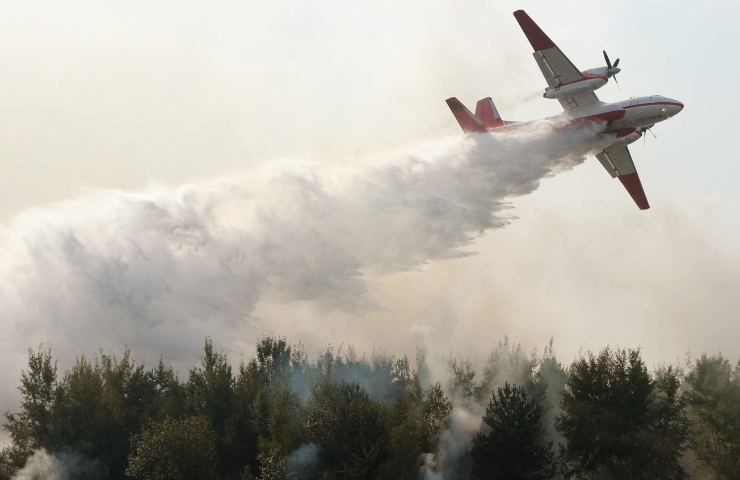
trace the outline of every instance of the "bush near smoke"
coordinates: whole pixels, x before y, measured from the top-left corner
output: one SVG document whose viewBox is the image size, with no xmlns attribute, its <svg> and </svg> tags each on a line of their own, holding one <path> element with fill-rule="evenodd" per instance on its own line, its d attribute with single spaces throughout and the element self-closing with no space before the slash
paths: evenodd
<svg viewBox="0 0 740 480">
<path fill-rule="evenodd" d="M 6 426 L 14 442 L 0 454 L 0 478 L 99 478 L 165 479 L 184 478 L 191 473 L 203 478 L 281 480 L 331 478 L 378 479 L 488 479 L 491 472 L 530 472 L 534 478 L 568 478 L 571 474 L 602 478 L 705 478 L 712 475 L 731 477 L 738 471 L 740 437 L 735 426 L 740 419 L 740 361 L 734 368 L 722 355 L 702 356 L 687 365 L 687 373 L 673 367 L 660 367 L 649 373 L 638 350 L 607 349 L 582 355 L 565 369 L 556 359 L 550 344 L 541 355 L 526 355 L 508 339 L 499 343 L 482 366 L 456 359 L 447 360 L 448 379 L 441 384 L 428 377 L 428 365 L 440 356 L 422 350 L 415 361 L 377 353 L 367 356 L 327 349 L 314 361 L 284 339 L 266 337 L 257 344 L 257 356 L 233 369 L 230 359 L 206 340 L 202 359 L 182 381 L 164 361 L 151 368 L 132 360 L 128 351 L 120 357 L 102 354 L 94 360 L 80 359 L 60 377 L 50 351 L 32 351 L 20 385 L 22 410 L 6 416 Z M 544 463 L 532 474 L 532 462 L 512 451 L 529 446 Z"/>
</svg>

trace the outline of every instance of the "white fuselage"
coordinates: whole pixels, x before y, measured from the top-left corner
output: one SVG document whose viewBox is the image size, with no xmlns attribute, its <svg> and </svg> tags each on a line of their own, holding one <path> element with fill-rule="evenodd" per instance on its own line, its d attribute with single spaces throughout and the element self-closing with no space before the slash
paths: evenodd
<svg viewBox="0 0 740 480">
<path fill-rule="evenodd" d="M 684 107 L 683 103 L 671 98 L 656 95 L 641 97 L 637 97 L 613 103 L 603 103 L 585 108 L 583 112 L 573 111 L 569 112 L 571 117 L 575 119 L 592 119 L 606 121 L 604 125 L 604 133 L 615 133 L 615 143 L 622 144 L 629 144 L 640 138 L 646 129 L 660 122 L 667 120 L 681 111 Z"/>
<path fill-rule="evenodd" d="M 615 134 L 615 143 L 629 144 L 640 138 L 645 128 L 649 128 L 658 123 L 668 119 L 680 112 L 684 106 L 681 102 L 664 96 L 652 95 L 653 96 L 636 97 L 613 103 L 602 102 L 582 108 L 567 111 L 552 117 L 548 117 L 548 120 L 559 121 L 563 120 L 578 121 L 589 121 L 604 122 L 603 132 Z M 512 127 L 517 125 L 513 122 Z"/>
</svg>

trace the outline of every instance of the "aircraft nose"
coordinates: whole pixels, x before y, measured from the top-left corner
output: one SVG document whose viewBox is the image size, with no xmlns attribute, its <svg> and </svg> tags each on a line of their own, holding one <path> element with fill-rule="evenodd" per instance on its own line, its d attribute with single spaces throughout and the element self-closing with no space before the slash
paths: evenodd
<svg viewBox="0 0 740 480">
<path fill-rule="evenodd" d="M 668 115 L 672 117 L 682 111 L 684 107 L 684 104 L 680 102 L 676 101 L 673 101 L 665 105 L 665 110 L 667 110 Z"/>
</svg>

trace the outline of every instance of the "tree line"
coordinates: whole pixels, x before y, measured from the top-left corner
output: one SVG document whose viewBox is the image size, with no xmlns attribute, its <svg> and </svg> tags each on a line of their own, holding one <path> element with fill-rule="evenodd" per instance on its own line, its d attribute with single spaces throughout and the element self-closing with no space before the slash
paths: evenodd
<svg viewBox="0 0 740 480">
<path fill-rule="evenodd" d="M 427 355 L 421 351 L 414 360 L 375 352 L 367 358 L 351 350 L 335 353 L 330 347 L 311 362 L 302 347 L 269 336 L 257 343 L 255 356 L 237 367 L 206 338 L 201 362 L 182 378 L 162 360 L 152 368 L 133 360 L 128 350 L 120 356 L 100 353 L 95 359 L 80 357 L 61 375 L 50 349 L 31 350 L 19 386 L 21 401 L 19 411 L 5 414 L 4 426 L 13 442 L 0 452 L 0 480 L 27 473 L 40 453 L 59 459 L 60 478 L 95 479 L 331 480 L 338 479 L 670 479 L 693 478 L 740 479 L 740 365 L 719 354 L 701 356 L 680 367 L 662 366 L 649 371 L 639 350 L 611 348 L 581 354 L 569 366 L 562 365 L 549 346 L 539 355 L 528 355 L 505 339 L 477 369 L 470 361 L 449 359 L 443 381 L 431 377 Z"/>
</svg>

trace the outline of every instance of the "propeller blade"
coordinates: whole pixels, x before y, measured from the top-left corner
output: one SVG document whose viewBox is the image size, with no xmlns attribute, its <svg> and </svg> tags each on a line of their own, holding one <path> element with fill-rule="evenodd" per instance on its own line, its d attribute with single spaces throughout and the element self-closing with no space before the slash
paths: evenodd
<svg viewBox="0 0 740 480">
<path fill-rule="evenodd" d="M 605 50 L 603 50 L 603 52 L 604 58 L 607 64 L 607 66 L 610 70 L 612 67 L 612 65 L 608 56 Z"/>
<path fill-rule="evenodd" d="M 621 87 L 618 82 L 617 79 L 617 78 L 616 74 L 611 77 L 613 78 L 615 83 L 618 87 L 621 92 Z"/>
<path fill-rule="evenodd" d="M 616 68 L 618 65 L 620 61 L 620 60 L 618 57 L 612 66 Z"/>
<path fill-rule="evenodd" d="M 643 127 L 642 126 L 641 131 L 643 134 L 643 145 L 645 145 L 647 136 L 645 133 L 645 132 L 649 132 L 657 141 L 657 137 L 652 130 L 652 126 L 650 127 Z"/>
</svg>

